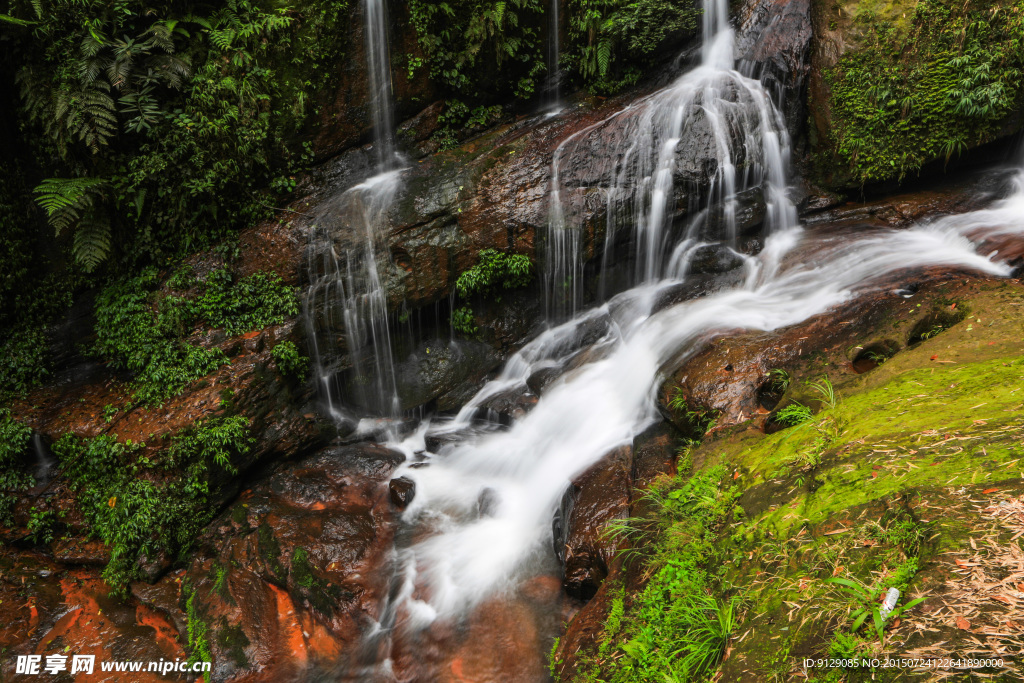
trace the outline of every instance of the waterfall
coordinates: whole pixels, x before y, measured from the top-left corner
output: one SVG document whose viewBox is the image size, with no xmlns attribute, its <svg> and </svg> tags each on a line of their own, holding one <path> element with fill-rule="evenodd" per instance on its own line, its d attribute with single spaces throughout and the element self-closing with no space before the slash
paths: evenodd
<svg viewBox="0 0 1024 683">
<path fill-rule="evenodd" d="M 547 70 L 546 89 L 548 99 L 547 106 L 552 113 L 557 113 L 560 108 L 560 0 L 551 0 L 551 9 L 549 23 L 549 32 L 547 48 Z"/>
<path fill-rule="evenodd" d="M 366 0 L 365 23 L 369 99 L 373 120 L 373 148 L 377 174 L 325 201 L 317 212 L 308 251 L 308 285 L 304 299 L 304 314 L 319 394 L 328 414 L 338 423 L 354 420 L 354 409 L 392 417 L 400 412 L 389 324 L 389 299 L 385 275 L 393 266 L 386 248 L 388 226 L 387 213 L 401 185 L 401 159 L 396 150 L 385 0 Z"/>
<path fill-rule="evenodd" d="M 395 474 L 414 480 L 417 494 L 403 514 L 395 560 L 394 586 L 367 641 L 372 670 L 358 670 L 357 679 L 393 679 L 390 642 L 407 638 L 414 645 L 433 623 L 456 625 L 491 597 L 514 593 L 531 577 L 550 570 L 553 563 L 552 521 L 569 483 L 616 448 L 627 444 L 659 419 L 656 393 L 666 368 L 684 361 L 717 337 L 740 330 L 770 331 L 805 321 L 872 289 L 888 274 L 926 266 L 945 266 L 1005 277 L 1011 270 L 990 247 L 1002 234 L 1024 235 L 1024 172 L 1018 177 L 1015 195 L 986 211 L 944 219 L 905 230 L 867 230 L 839 235 L 799 228 L 786 194 L 786 140 L 782 119 L 760 86 L 727 67 L 732 38 L 721 1 L 705 15 L 706 42 L 703 63 L 667 88 L 613 116 L 625 124 L 624 143 L 605 154 L 616 164 L 607 195 L 633 199 L 638 256 L 633 287 L 548 329 L 509 360 L 500 376 L 483 387 L 456 419 L 423 423 L 416 433 L 388 444 L 409 456 Z M 661 295 L 685 278 L 687 262 L 701 245 L 699 226 L 707 224 L 712 209 L 704 207 L 675 238 L 666 228 L 676 147 L 689 122 L 703 116 L 711 127 L 721 163 L 715 173 L 723 240 L 736 239 L 728 229 L 729 205 L 739 188 L 764 184 L 771 231 L 758 255 L 744 255 L 744 279 L 737 286 L 664 308 L 657 306 Z M 580 350 L 579 338 L 596 336 L 587 359 L 547 387 L 531 411 L 506 429 L 472 423 L 472 414 L 491 397 L 526 385 L 526 379 L 538 370 L 562 366 Z M 581 230 L 571 219 L 571 204 L 558 201 L 560 169 L 556 156 L 552 193 L 553 233 Z M 565 241 L 561 276 L 579 272 L 579 239 Z M 740 147 L 752 160 L 741 174 L 730 160 Z M 429 436 L 444 434 L 444 446 L 428 450 Z M 565 142 L 576 145 L 603 122 Z M 726 129 L 742 132 L 739 143 L 720 133 Z"/>
<path fill-rule="evenodd" d="M 366 45 L 369 91 L 369 96 L 373 120 L 374 142 L 378 171 L 383 172 L 395 166 L 397 160 L 394 137 L 394 120 L 389 48 L 387 32 L 387 14 L 384 0 L 366 0 L 365 16 L 366 30 Z"/>
<path fill-rule="evenodd" d="M 545 298 L 549 320 L 563 321 L 583 305 L 583 266 L 587 256 L 585 240 L 591 218 L 597 206 L 603 205 L 605 240 L 597 301 L 607 298 L 608 256 L 615 250 L 617 261 L 632 260 L 634 264 L 624 283 L 627 287 L 656 281 L 665 275 L 678 222 L 683 218 L 685 236 L 737 244 L 737 212 L 741 196 L 760 189 L 766 206 L 765 233 L 796 224 L 796 210 L 786 196 L 789 142 L 784 119 L 759 81 L 747 78 L 733 68 L 734 34 L 728 23 L 728 3 L 723 0 L 710 0 L 703 15 L 704 40 L 700 64 L 670 86 L 569 137 L 559 145 L 553 157 L 549 225 L 545 269 Z M 686 206 L 677 207 L 678 195 L 694 189 L 686 186 L 686 177 L 711 175 L 705 198 L 691 196 Z M 713 170 L 690 168 L 695 159 L 679 157 L 696 152 L 708 153 Z M 620 229 L 632 229 L 629 256 L 614 249 Z"/>
</svg>

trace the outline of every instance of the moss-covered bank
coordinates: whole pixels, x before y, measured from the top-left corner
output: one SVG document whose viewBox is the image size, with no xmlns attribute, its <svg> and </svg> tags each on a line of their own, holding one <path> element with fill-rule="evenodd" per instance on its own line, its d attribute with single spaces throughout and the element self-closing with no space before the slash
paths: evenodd
<svg viewBox="0 0 1024 683">
<path fill-rule="evenodd" d="M 1019 312 L 1024 303 L 1024 288 L 1014 282 L 988 284 L 957 308 L 971 311 L 959 322 L 902 351 L 864 374 L 833 374 L 834 400 L 802 383 L 789 386 L 781 404 L 800 402 L 814 408 L 808 420 L 769 435 L 747 423 L 713 433 L 702 443 L 682 451 L 678 475 L 658 482 L 646 496 L 648 513 L 623 525 L 634 549 L 626 555 L 627 567 L 606 590 L 604 632 L 587 652 L 554 654 L 575 657 L 573 680 L 641 681 L 702 679 L 713 675 L 720 680 L 930 680 L 937 672 L 923 668 L 804 668 L 804 658 L 889 657 L 1003 659 L 1003 666 L 976 669 L 990 679 L 1020 680 L 1011 656 L 1023 646 L 1019 564 L 1024 486 L 1024 329 Z M 887 588 L 900 589 L 902 606 L 920 597 L 923 601 L 884 623 L 880 638 L 873 613 Z"/>
</svg>

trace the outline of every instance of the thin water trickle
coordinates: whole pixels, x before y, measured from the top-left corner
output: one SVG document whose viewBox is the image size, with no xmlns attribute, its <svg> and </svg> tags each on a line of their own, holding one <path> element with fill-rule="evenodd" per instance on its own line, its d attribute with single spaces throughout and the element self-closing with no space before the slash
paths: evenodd
<svg viewBox="0 0 1024 683">
<path fill-rule="evenodd" d="M 547 51 L 547 72 L 545 89 L 547 96 L 547 108 L 550 115 L 555 115 L 560 111 L 561 105 L 560 78 L 560 4 L 561 0 L 550 0 L 550 6 Z"/>
<path fill-rule="evenodd" d="M 308 285 L 304 301 L 304 313 L 319 394 L 326 411 L 338 423 L 354 423 L 359 414 L 370 413 L 394 418 L 400 413 L 389 318 L 389 302 L 385 274 L 393 267 L 387 247 L 388 212 L 401 186 L 402 160 L 395 149 L 393 104 L 387 27 L 387 14 L 384 0 L 366 0 L 365 23 L 368 79 L 377 174 L 325 202 L 316 215 L 308 252 Z"/>
</svg>

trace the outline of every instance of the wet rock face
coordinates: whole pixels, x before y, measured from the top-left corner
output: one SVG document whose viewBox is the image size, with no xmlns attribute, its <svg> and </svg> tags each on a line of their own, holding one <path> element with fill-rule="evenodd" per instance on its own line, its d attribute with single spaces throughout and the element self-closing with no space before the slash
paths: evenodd
<svg viewBox="0 0 1024 683">
<path fill-rule="evenodd" d="M 585 600 L 594 596 L 616 561 L 615 554 L 618 543 L 606 535 L 609 523 L 616 519 L 628 516 L 631 488 L 631 448 L 627 446 L 611 452 L 574 481 L 568 494 L 572 500 L 565 521 L 565 542 L 560 554 L 564 556 L 564 587 L 570 595 Z"/>
<path fill-rule="evenodd" d="M 743 72 L 759 79 L 782 107 L 792 137 L 799 138 L 804 126 L 805 114 L 804 95 L 810 70 L 810 48 L 813 35 L 810 0 L 747 0 L 740 10 L 736 44 L 736 53 Z"/>
<path fill-rule="evenodd" d="M 819 359 L 819 374 L 790 378 L 791 393 L 802 390 L 803 380 L 819 380 L 822 374 L 831 374 L 834 381 L 838 376 L 857 374 L 868 369 L 863 363 L 869 350 L 890 357 L 913 342 L 914 331 L 944 306 L 940 302 L 954 297 L 957 288 L 966 282 L 963 275 L 938 268 L 909 273 L 895 273 L 890 278 L 859 294 L 857 299 L 844 307 L 809 319 L 801 324 L 771 332 L 733 335 L 708 345 L 676 367 L 663 385 L 659 396 L 663 413 L 685 431 L 689 426 L 684 416 L 666 407 L 677 391 L 685 396 L 690 410 L 707 410 L 716 415 L 715 429 L 753 419 L 755 424 L 771 428 L 765 421 L 783 395 L 770 387 L 772 369 L 790 369 L 809 355 Z M 800 399 L 806 402 L 816 400 L 811 394 Z"/>
<path fill-rule="evenodd" d="M 398 508 L 403 509 L 411 503 L 415 495 L 415 482 L 406 477 L 399 477 L 390 481 L 389 486 L 389 494 L 391 502 Z"/>
<path fill-rule="evenodd" d="M 210 526 L 199 542 L 201 547 L 182 580 L 193 599 L 191 616 L 208 627 L 210 645 L 218 668 L 214 678 L 222 679 L 259 672 L 263 680 L 285 680 L 317 668 L 333 668 L 355 651 L 367 620 L 381 616 L 377 612 L 386 588 L 395 508 L 391 505 L 387 480 L 404 456 L 381 447 L 371 446 L 332 447 L 286 468 L 242 495 L 234 505 Z"/>
<path fill-rule="evenodd" d="M 404 410 L 425 404 L 443 395 L 457 390 L 462 386 L 476 387 L 486 375 L 500 363 L 501 358 L 491 346 L 478 341 L 462 340 L 449 342 L 436 339 L 421 343 L 420 347 L 395 367 L 400 404 Z"/>
<path fill-rule="evenodd" d="M 335 72 L 324 75 L 333 82 L 321 97 L 319 114 L 314 133 L 313 148 L 317 158 L 324 159 L 369 140 L 373 127 L 368 88 L 369 81 L 366 70 L 365 3 L 353 3 L 347 18 L 347 39 L 344 58 L 333 61 Z M 405 68 L 392 69 L 392 88 L 397 119 L 402 120 L 412 116 L 422 108 L 424 103 L 435 100 L 435 89 L 428 77 L 428 69 L 422 68 L 410 79 Z M 408 55 L 423 58 L 414 27 L 410 24 L 407 5 L 403 3 L 388 3 L 390 16 L 389 41 L 392 55 Z M 398 137 L 399 145 L 404 138 Z"/>
</svg>

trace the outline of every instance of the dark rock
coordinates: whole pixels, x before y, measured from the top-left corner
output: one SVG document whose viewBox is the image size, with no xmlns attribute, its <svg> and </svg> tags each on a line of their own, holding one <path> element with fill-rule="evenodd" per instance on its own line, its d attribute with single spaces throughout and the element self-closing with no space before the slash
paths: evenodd
<svg viewBox="0 0 1024 683">
<path fill-rule="evenodd" d="M 497 493 L 494 489 L 488 487 L 481 491 L 477 501 L 479 514 L 480 517 L 494 516 L 493 515 L 500 500 Z"/>
<path fill-rule="evenodd" d="M 406 477 L 399 477 L 390 481 L 389 486 L 389 493 L 392 503 L 399 508 L 403 509 L 411 503 L 415 495 L 415 482 Z"/>
<path fill-rule="evenodd" d="M 536 404 L 538 400 L 537 394 L 531 393 L 528 387 L 520 387 L 507 390 L 492 397 L 483 402 L 480 406 L 482 413 L 479 417 L 505 424 L 509 424 L 524 417 Z"/>
<path fill-rule="evenodd" d="M 408 357 L 395 365 L 396 381 L 401 408 L 407 410 L 423 405 L 442 395 L 451 393 L 464 386 L 474 391 L 481 380 L 500 363 L 501 358 L 491 346 L 475 341 L 446 341 L 434 339 L 422 342 Z"/>
<path fill-rule="evenodd" d="M 732 249 L 722 244 L 713 244 L 700 248 L 694 253 L 690 262 L 690 271 L 696 274 L 720 274 L 742 267 L 744 262 L 742 257 Z"/>
<path fill-rule="evenodd" d="M 565 535 L 564 549 L 560 554 L 564 559 L 564 587 L 570 595 L 585 600 L 593 597 L 615 564 L 618 541 L 605 533 L 613 520 L 628 516 L 631 486 L 631 447 L 623 446 L 610 453 L 572 482 L 572 505 L 565 519 Z"/>
<path fill-rule="evenodd" d="M 676 452 L 682 440 L 682 435 L 671 423 L 661 422 L 650 427 L 634 439 L 633 446 L 631 479 L 635 488 L 645 488 L 660 476 L 673 473 L 676 459 Z M 631 507 L 630 516 L 639 516 L 642 512 Z"/>
<path fill-rule="evenodd" d="M 744 73 L 759 79 L 782 107 L 792 137 L 796 138 L 800 136 L 806 116 L 804 95 L 810 70 L 810 50 L 813 37 L 810 0 L 746 0 L 739 12 L 739 25 L 736 38 L 736 54 Z"/>
<path fill-rule="evenodd" d="M 143 580 L 150 584 L 154 583 L 166 573 L 170 568 L 172 564 L 171 558 L 165 551 L 161 550 L 155 554 L 152 558 L 145 555 L 139 557 L 136 564 Z"/>
</svg>

